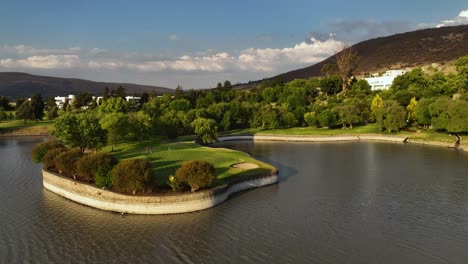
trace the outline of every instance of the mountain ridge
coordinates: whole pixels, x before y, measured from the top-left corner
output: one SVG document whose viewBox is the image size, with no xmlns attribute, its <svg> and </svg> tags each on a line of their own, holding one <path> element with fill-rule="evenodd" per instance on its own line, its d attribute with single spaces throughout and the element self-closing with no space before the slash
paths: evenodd
<svg viewBox="0 0 468 264">
<path fill-rule="evenodd" d="M 60 96 L 71 94 L 77 94 L 87 92 L 96 95 L 101 95 L 106 87 L 110 89 L 115 89 L 121 86 L 125 88 L 127 94 L 140 94 L 144 92 L 157 94 L 168 93 L 172 93 L 175 91 L 169 88 L 156 86 L 144 85 L 129 83 L 105 82 L 97 82 L 89 80 L 76 78 L 66 78 L 47 76 L 36 75 L 20 72 L 0 72 L 0 96 L 19 97 L 28 97 L 35 93 L 39 93 L 44 97 Z"/>
</svg>

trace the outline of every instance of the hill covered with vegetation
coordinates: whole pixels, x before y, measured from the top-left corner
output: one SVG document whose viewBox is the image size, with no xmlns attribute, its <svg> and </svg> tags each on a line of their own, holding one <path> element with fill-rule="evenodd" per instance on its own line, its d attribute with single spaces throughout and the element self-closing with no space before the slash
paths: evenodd
<svg viewBox="0 0 468 264">
<path fill-rule="evenodd" d="M 106 86 L 110 89 L 116 89 L 120 86 L 124 87 L 129 95 L 145 93 L 155 94 L 174 93 L 173 89 L 155 86 L 133 84 L 127 83 L 95 82 L 87 80 L 71 78 L 64 78 L 34 75 L 25 73 L 13 72 L 0 72 L 0 95 L 12 97 L 29 97 L 36 93 L 40 94 L 44 97 L 62 96 L 70 94 L 91 93 L 91 94 L 100 95 Z"/>
</svg>

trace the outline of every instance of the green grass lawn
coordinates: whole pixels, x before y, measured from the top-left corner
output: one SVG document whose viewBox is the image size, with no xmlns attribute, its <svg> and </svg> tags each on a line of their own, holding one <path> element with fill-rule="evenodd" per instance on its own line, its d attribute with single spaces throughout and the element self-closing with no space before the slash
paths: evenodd
<svg viewBox="0 0 468 264">
<path fill-rule="evenodd" d="M 169 175 L 173 175 L 184 161 L 195 160 L 204 160 L 210 162 L 215 166 L 217 178 L 217 184 L 221 184 L 233 177 L 239 177 L 268 172 L 275 168 L 267 164 L 250 157 L 247 153 L 227 149 L 203 147 L 191 142 L 160 143 L 154 142 L 141 142 L 139 143 L 124 143 L 114 147 L 114 151 L 111 152 L 111 147 L 107 147 L 103 150 L 111 154 L 120 160 L 138 158 L 147 158 L 152 164 L 153 172 L 156 177 L 156 183 L 160 184 L 166 182 Z M 232 168 L 232 164 L 248 162 L 258 164 L 259 168 L 247 170 Z M 145 146 L 152 146 L 153 150 L 151 153 L 145 151 Z"/>
<path fill-rule="evenodd" d="M 325 136 L 334 135 L 359 134 L 372 133 L 378 133 L 378 128 L 376 124 L 369 124 L 364 126 L 357 126 L 352 129 L 333 129 L 323 128 L 301 127 L 297 127 L 285 129 L 263 130 L 257 132 L 258 135 L 264 134 L 293 135 L 321 135 Z"/>
</svg>

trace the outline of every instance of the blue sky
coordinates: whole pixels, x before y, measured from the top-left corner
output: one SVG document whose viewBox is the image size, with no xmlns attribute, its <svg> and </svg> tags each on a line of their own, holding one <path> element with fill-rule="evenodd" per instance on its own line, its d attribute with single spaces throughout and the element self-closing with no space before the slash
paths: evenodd
<svg viewBox="0 0 468 264">
<path fill-rule="evenodd" d="M 331 55 L 347 43 L 353 43 L 370 38 L 423 28 L 468 23 L 468 5 L 466 1 L 450 0 L 441 5 L 440 1 L 362 1 L 272 1 L 140 1 L 17 1 L 0 1 L 0 71 L 19 71 L 46 75 L 82 78 L 100 81 L 119 81 L 175 87 L 179 83 L 186 89 L 213 86 L 219 81 L 228 79 L 235 83 L 264 78 L 283 72 L 311 65 Z"/>
</svg>

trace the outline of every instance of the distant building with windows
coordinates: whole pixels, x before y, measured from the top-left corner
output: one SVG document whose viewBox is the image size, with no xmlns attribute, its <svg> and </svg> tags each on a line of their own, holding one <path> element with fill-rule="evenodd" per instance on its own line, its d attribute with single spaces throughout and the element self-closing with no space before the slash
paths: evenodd
<svg viewBox="0 0 468 264">
<path fill-rule="evenodd" d="M 371 87 L 371 91 L 378 90 L 385 90 L 389 88 L 392 84 L 394 79 L 398 76 L 403 74 L 406 73 L 406 70 L 389 70 L 380 76 L 377 75 L 379 74 L 374 74 L 373 77 L 364 78 L 369 84 Z"/>
</svg>

